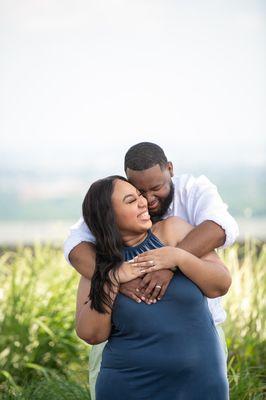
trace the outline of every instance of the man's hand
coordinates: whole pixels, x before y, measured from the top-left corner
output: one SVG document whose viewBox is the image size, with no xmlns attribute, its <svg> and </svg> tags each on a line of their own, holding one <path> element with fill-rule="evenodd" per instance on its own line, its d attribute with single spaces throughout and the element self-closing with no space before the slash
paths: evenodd
<svg viewBox="0 0 266 400">
<path fill-rule="evenodd" d="M 141 295 L 140 291 L 137 291 L 138 288 L 142 281 L 142 278 L 138 278 L 140 277 L 137 278 L 126 283 L 121 284 L 120 287 L 119 291 L 123 294 L 139 303 L 141 302 Z"/>
<path fill-rule="evenodd" d="M 163 270 L 147 273 L 143 278 L 139 277 L 126 283 L 121 284 L 119 291 L 123 294 L 137 302 L 145 301 L 146 304 L 156 303 L 156 301 L 161 299 L 165 293 L 174 273 L 170 270 Z"/>
<path fill-rule="evenodd" d="M 156 303 L 156 299 L 160 301 L 166 291 L 169 284 L 174 274 L 171 270 L 159 270 L 161 271 L 156 271 L 148 273 L 141 279 L 140 278 L 140 283 L 136 291 L 136 293 L 140 294 L 141 299 L 148 304 Z"/>
</svg>

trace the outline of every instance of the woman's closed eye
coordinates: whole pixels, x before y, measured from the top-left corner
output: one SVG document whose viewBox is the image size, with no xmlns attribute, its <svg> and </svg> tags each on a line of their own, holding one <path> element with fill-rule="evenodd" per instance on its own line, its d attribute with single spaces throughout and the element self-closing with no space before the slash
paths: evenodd
<svg viewBox="0 0 266 400">
<path fill-rule="evenodd" d="M 143 197 L 142 193 L 139 192 L 137 195 L 137 197 L 134 196 L 133 198 L 133 196 L 128 199 L 127 204 L 130 204 L 136 202 L 134 201 L 138 201 L 136 200 L 142 196 Z"/>
<path fill-rule="evenodd" d="M 130 204 L 135 202 L 137 199 L 137 195 L 128 195 L 125 201 L 126 204 Z"/>
</svg>

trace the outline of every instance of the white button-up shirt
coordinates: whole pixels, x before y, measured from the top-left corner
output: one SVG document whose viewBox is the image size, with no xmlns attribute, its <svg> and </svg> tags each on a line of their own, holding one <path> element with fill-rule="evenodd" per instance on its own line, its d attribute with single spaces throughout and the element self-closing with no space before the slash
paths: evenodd
<svg viewBox="0 0 266 400">
<path fill-rule="evenodd" d="M 228 212 L 228 206 L 224 203 L 219 194 L 215 185 L 211 183 L 207 177 L 203 175 L 196 177 L 188 174 L 184 174 L 172 179 L 174 186 L 174 195 L 173 200 L 163 218 L 171 216 L 177 216 L 185 220 L 192 225 L 196 226 L 204 221 L 209 220 L 214 221 L 224 229 L 226 234 L 226 240 L 223 246 L 225 248 L 233 244 L 239 233 L 238 226 L 235 220 Z M 71 227 L 69 235 L 64 244 L 64 256 L 69 263 L 69 254 L 71 250 L 81 242 L 90 242 L 95 243 L 95 238 L 81 217 L 78 222 Z M 215 324 L 219 324 L 225 321 L 226 314 L 221 304 L 221 297 L 213 299 L 208 299 L 208 304 L 214 320 Z"/>
</svg>

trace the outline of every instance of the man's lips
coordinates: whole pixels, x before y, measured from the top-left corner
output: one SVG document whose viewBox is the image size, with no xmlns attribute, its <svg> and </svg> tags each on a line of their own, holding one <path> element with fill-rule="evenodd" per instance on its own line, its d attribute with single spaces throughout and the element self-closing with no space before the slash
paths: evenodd
<svg viewBox="0 0 266 400">
<path fill-rule="evenodd" d="M 158 200 L 150 204 L 148 204 L 149 211 L 150 210 L 156 209 L 159 205 L 159 201 Z"/>
</svg>

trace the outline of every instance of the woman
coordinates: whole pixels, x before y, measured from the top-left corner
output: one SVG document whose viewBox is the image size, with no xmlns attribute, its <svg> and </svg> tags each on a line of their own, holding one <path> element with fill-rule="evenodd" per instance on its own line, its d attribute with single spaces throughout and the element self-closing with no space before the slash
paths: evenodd
<svg viewBox="0 0 266 400">
<path fill-rule="evenodd" d="M 91 344 L 97 344 L 109 340 L 103 351 L 101 367 L 96 386 L 96 400 L 184 400 L 223 400 L 228 399 L 228 386 L 225 370 L 225 359 L 211 315 L 208 308 L 206 297 L 217 297 L 217 290 L 227 291 L 231 283 L 230 274 L 214 252 L 200 259 L 181 249 L 174 248 L 192 228 L 185 222 L 175 217 L 159 222 L 153 227 L 147 209 L 147 201 L 125 178 L 114 176 L 95 182 L 90 188 L 83 202 L 83 217 L 96 239 L 96 267 L 91 283 L 83 277 L 80 282 L 77 299 L 76 331 L 79 337 Z M 156 255 L 156 265 L 150 260 L 145 260 L 140 267 L 133 262 L 123 263 L 148 250 L 157 249 L 171 245 L 172 251 L 167 250 L 169 268 L 178 265 L 164 298 L 151 306 L 144 303 L 138 304 L 119 292 L 119 284 L 129 281 L 150 271 L 160 268 L 160 258 Z"/>
</svg>

